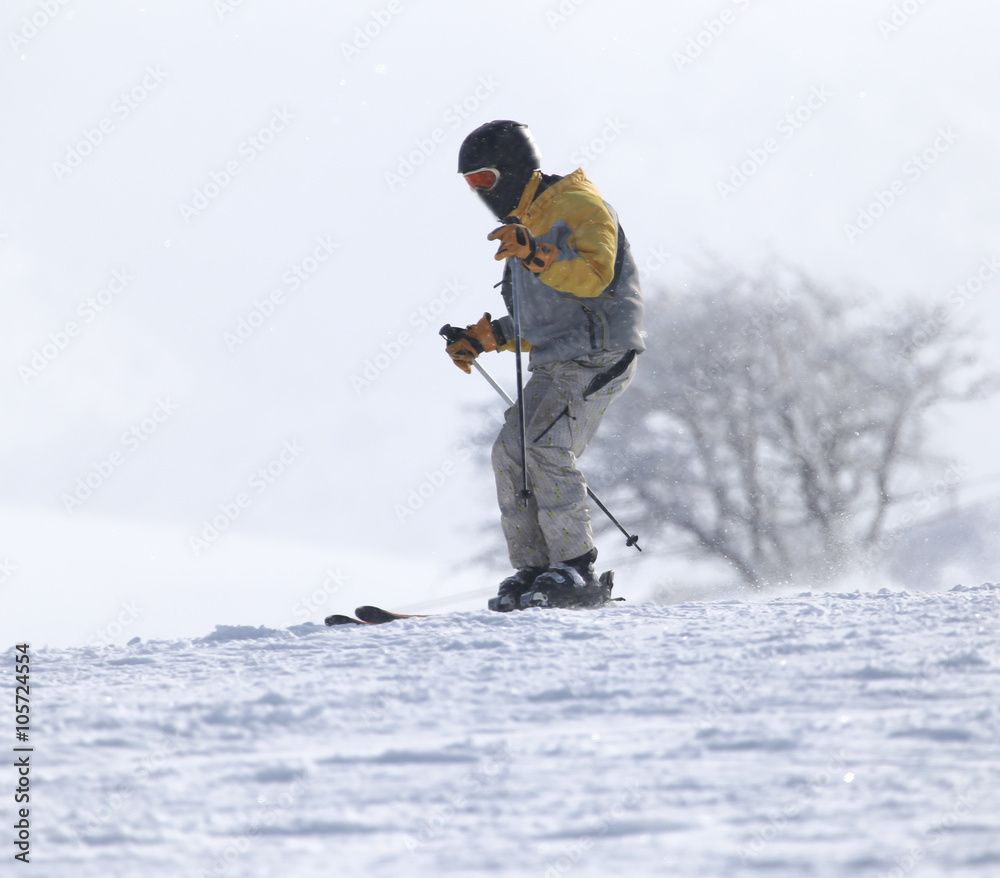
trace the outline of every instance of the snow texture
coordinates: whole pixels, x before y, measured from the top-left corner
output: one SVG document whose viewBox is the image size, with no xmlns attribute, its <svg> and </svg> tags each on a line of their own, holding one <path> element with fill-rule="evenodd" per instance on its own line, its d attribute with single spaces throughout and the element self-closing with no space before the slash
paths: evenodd
<svg viewBox="0 0 1000 878">
<path fill-rule="evenodd" d="M 226 627 L 194 640 L 134 642 L 126 647 L 39 649 L 33 662 L 33 877 L 226 876 L 629 876 L 987 876 L 1000 874 L 1000 622 L 1000 586 L 989 584 L 937 593 L 817 594 L 679 604 L 614 605 L 600 612 L 533 610 L 508 615 L 463 612 L 378 626 Z"/>
</svg>

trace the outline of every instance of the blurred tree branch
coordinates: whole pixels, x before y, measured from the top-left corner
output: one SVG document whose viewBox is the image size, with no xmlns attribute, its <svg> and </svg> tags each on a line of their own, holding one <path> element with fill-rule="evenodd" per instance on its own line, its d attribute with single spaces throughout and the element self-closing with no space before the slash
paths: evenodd
<svg viewBox="0 0 1000 878">
<path fill-rule="evenodd" d="M 644 532 L 674 533 L 700 554 L 725 561 L 744 582 L 756 587 L 804 578 L 813 583 L 841 574 L 881 537 L 905 480 L 923 477 L 939 461 L 928 449 L 928 419 L 945 404 L 980 399 L 997 390 L 996 378 L 978 368 L 970 330 L 959 325 L 953 312 L 911 301 L 887 312 L 877 308 L 871 296 L 838 296 L 791 268 L 774 268 L 755 276 L 739 275 L 712 278 L 690 285 L 682 296 L 653 295 L 647 309 L 648 351 L 641 356 L 637 381 L 611 409 L 585 470 L 614 475 L 599 482 Z"/>
</svg>

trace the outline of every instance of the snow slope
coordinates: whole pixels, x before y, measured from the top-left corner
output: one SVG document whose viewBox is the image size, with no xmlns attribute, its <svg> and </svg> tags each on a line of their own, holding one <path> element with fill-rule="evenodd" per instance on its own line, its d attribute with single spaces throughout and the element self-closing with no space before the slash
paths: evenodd
<svg viewBox="0 0 1000 878">
<path fill-rule="evenodd" d="M 673 605 L 623 604 L 595 613 L 535 610 L 511 615 L 465 612 L 377 627 L 329 629 L 309 623 L 283 630 L 222 626 L 201 639 L 140 642 L 124 647 L 43 649 L 33 661 L 33 877 L 157 876 L 611 876 L 988 876 L 1000 874 L 1000 616 L 1000 586 L 989 584 L 934 594 L 889 593 L 815 594 Z"/>
</svg>

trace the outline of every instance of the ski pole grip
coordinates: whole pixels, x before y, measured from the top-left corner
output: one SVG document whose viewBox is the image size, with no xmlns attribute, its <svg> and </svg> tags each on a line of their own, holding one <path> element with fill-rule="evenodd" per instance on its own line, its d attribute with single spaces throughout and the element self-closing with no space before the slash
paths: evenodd
<svg viewBox="0 0 1000 878">
<path fill-rule="evenodd" d="M 463 330 L 459 328 L 454 327 L 449 324 L 445 324 L 439 331 L 439 335 L 445 338 L 449 344 L 453 343 L 461 338 L 463 334 Z"/>
</svg>

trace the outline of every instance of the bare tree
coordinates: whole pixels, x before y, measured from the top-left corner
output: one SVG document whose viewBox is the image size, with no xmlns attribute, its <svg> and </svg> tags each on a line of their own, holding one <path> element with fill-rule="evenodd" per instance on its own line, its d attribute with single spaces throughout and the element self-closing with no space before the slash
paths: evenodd
<svg viewBox="0 0 1000 878">
<path fill-rule="evenodd" d="M 990 390 L 968 349 L 968 332 L 958 327 L 950 312 L 909 303 L 887 313 L 876 309 L 871 297 L 844 298 L 820 288 L 800 273 L 785 269 L 749 276 L 718 277 L 691 285 L 681 297 L 653 296 L 647 308 L 648 351 L 641 356 L 639 377 L 609 412 L 603 441 L 587 463 L 588 472 L 614 472 L 614 480 L 600 479 L 647 532 L 672 533 L 702 554 L 726 561 L 744 582 L 756 587 L 799 579 L 817 583 L 840 573 L 880 539 L 903 484 L 935 462 L 928 449 L 928 413 L 945 403 L 981 397 Z"/>
</svg>

